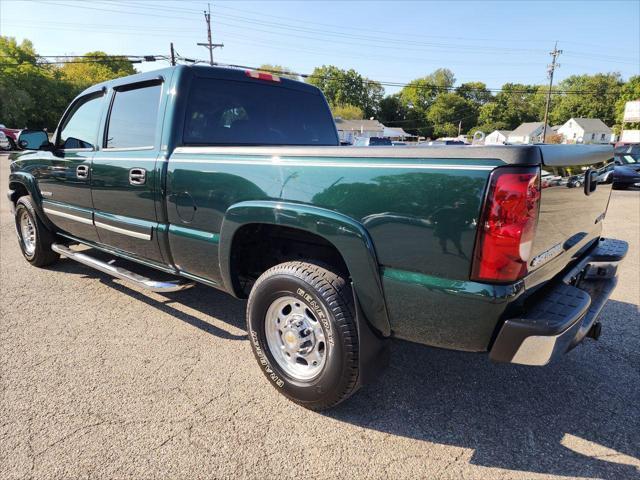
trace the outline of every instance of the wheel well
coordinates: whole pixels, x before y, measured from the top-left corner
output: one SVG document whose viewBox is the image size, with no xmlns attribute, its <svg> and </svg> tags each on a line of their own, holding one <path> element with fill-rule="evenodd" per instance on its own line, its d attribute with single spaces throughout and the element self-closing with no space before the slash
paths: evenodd
<svg viewBox="0 0 640 480">
<path fill-rule="evenodd" d="M 29 195 L 27 188 L 21 183 L 17 182 L 13 182 L 9 184 L 9 188 L 14 191 L 11 197 L 11 201 L 15 204 L 20 197 L 24 196 Z"/>
<path fill-rule="evenodd" d="M 337 272 L 349 276 L 349 272 L 342 256 L 334 245 L 322 237 L 306 231 L 294 228 L 265 224 L 250 224 L 242 227 L 235 233 L 231 249 L 230 270 L 234 289 L 240 297 L 244 297 L 248 295 L 255 280 L 268 269 L 280 263 L 297 260 L 302 261 L 310 261 L 328 266 Z"/>
</svg>

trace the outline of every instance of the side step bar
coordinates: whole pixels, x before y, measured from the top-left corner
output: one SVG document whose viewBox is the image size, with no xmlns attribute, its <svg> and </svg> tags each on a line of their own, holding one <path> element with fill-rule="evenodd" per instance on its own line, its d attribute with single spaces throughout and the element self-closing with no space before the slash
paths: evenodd
<svg viewBox="0 0 640 480">
<path fill-rule="evenodd" d="M 125 269 L 97 259 L 83 253 L 74 251 L 64 245 L 55 243 L 51 245 L 52 250 L 68 258 L 120 279 L 127 281 L 147 290 L 160 293 L 180 291 L 194 286 L 195 282 L 189 282 L 184 280 L 156 281 Z"/>
</svg>

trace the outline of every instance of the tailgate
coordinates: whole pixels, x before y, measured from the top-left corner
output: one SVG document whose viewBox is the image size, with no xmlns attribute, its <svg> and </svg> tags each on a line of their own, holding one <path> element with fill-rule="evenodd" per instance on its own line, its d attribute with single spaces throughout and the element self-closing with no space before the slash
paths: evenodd
<svg viewBox="0 0 640 480">
<path fill-rule="evenodd" d="M 526 284 L 530 287 L 550 279 L 562 270 L 601 234 L 602 224 L 610 196 L 613 177 L 613 147 L 606 145 L 540 145 L 542 159 L 541 172 L 541 198 L 539 219 Z"/>
</svg>

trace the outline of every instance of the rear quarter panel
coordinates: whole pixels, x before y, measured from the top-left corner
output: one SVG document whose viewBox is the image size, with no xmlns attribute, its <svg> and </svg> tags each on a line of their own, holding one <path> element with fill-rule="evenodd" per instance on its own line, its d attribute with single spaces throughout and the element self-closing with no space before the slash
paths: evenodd
<svg viewBox="0 0 640 480">
<path fill-rule="evenodd" d="M 431 158 L 425 153 L 412 158 L 389 158 L 382 155 L 378 146 L 376 156 L 353 157 L 351 148 L 345 146 L 343 156 L 311 156 L 250 154 L 253 147 L 244 148 L 242 153 L 219 153 L 221 148 L 183 147 L 175 150 L 167 165 L 167 211 L 172 255 L 180 269 L 218 283 L 220 278 L 217 240 L 228 208 L 240 202 L 254 200 L 279 200 L 292 204 L 312 205 L 339 212 L 360 222 L 370 234 L 377 255 L 392 331 L 397 336 L 428 344 L 468 350 L 482 350 L 486 348 L 505 300 L 512 292 L 499 292 L 468 281 L 476 227 L 488 175 L 497 166 L 504 164 L 498 159 Z M 474 303 L 488 307 L 474 316 L 468 314 Z M 446 313 L 446 303 L 457 303 L 457 307 Z"/>
</svg>

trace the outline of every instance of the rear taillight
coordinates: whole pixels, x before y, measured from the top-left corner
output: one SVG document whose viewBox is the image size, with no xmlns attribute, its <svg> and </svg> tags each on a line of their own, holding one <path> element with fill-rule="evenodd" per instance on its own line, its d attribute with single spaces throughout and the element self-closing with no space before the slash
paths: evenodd
<svg viewBox="0 0 640 480">
<path fill-rule="evenodd" d="M 535 234 L 540 202 L 540 170 L 536 167 L 505 167 L 494 170 L 491 175 L 487 194 L 479 222 L 472 269 L 472 280 L 495 282 L 513 282 L 525 276 Z"/>
</svg>

